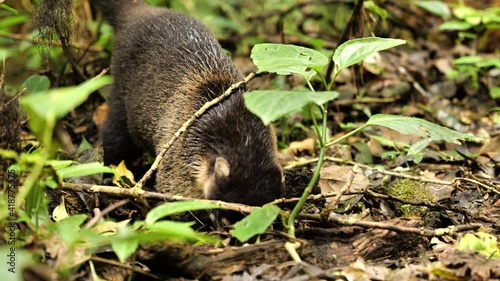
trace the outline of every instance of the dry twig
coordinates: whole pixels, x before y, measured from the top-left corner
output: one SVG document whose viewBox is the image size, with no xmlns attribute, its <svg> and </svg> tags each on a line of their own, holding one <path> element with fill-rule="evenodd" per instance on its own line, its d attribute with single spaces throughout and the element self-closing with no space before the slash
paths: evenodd
<svg viewBox="0 0 500 281">
<path fill-rule="evenodd" d="M 161 161 L 167 152 L 173 144 L 187 129 L 196 118 L 198 118 L 210 108 L 215 105 L 219 103 L 227 98 L 236 91 L 235 90 L 245 85 L 255 77 L 255 73 L 250 73 L 244 80 L 234 84 L 229 87 L 223 94 L 216 98 L 210 101 L 205 103 L 194 115 L 181 126 L 168 142 L 169 143 L 165 144 L 155 159 L 155 160 L 150 168 L 145 174 L 137 183 L 133 188 L 142 188 L 147 180 L 151 177 L 153 173 L 158 167 Z"/>
</svg>

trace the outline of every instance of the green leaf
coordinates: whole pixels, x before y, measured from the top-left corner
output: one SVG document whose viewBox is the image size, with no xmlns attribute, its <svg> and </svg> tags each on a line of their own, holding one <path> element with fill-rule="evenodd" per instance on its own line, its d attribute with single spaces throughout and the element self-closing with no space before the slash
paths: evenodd
<svg viewBox="0 0 500 281">
<path fill-rule="evenodd" d="M 496 99 L 500 99 L 500 87 L 493 87 L 491 88 L 490 89 L 490 94 L 491 98 Z"/>
<path fill-rule="evenodd" d="M 0 157 L 6 159 L 17 159 L 19 156 L 16 151 L 12 150 L 8 150 L 1 148 L 0 149 Z"/>
<path fill-rule="evenodd" d="M 483 255 L 488 258 L 500 258 L 500 249 L 498 245 L 497 238 L 490 234 L 482 232 L 478 232 L 476 233 L 469 233 L 465 234 L 463 238 L 459 242 L 457 246 L 457 250 L 472 250 L 478 253 Z"/>
<path fill-rule="evenodd" d="M 147 224 L 146 227 L 147 229 L 152 230 L 163 237 L 163 240 L 172 240 L 180 242 L 206 242 L 214 244 L 218 241 L 216 238 L 205 234 L 198 233 L 191 228 L 192 223 L 189 223 L 173 221 L 163 220 L 165 221 L 159 221 L 152 224 Z"/>
<path fill-rule="evenodd" d="M 411 146 L 408 150 L 407 155 L 410 156 L 414 156 L 421 152 L 424 149 L 430 144 L 431 140 L 427 139 L 423 139 L 419 141 L 418 141 Z"/>
<path fill-rule="evenodd" d="M 388 11 L 375 4 L 374 1 L 365 1 L 362 5 L 373 13 L 376 14 L 381 17 L 384 21 L 386 20 L 388 15 Z"/>
<path fill-rule="evenodd" d="M 22 86 L 22 88 L 26 88 L 27 89 L 27 93 L 32 93 L 46 91 L 50 88 L 50 81 L 48 77 L 47 76 L 35 74 L 26 79 Z"/>
<path fill-rule="evenodd" d="M 386 146 L 390 147 L 395 148 L 397 147 L 395 142 L 387 138 L 375 135 L 369 135 L 370 138 L 375 140 L 381 144 L 382 146 Z"/>
<path fill-rule="evenodd" d="M 84 102 L 91 93 L 105 85 L 111 83 L 111 77 L 107 76 L 103 76 L 89 81 L 78 86 L 64 88 L 52 89 L 47 91 L 32 93 L 20 98 L 20 102 L 30 117 L 29 122 L 30 129 L 42 142 L 45 138 L 46 134 L 52 133 L 52 128 L 48 128 L 54 125 L 56 120 L 62 117 L 82 103 Z"/>
<path fill-rule="evenodd" d="M 5 29 L 12 26 L 19 25 L 26 22 L 30 20 L 30 16 L 29 16 L 25 14 L 21 14 L 23 15 L 19 15 L 6 17 L 0 20 L 0 29 Z M 30 44 L 32 43 L 27 43 Z"/>
<path fill-rule="evenodd" d="M 89 260 L 89 266 L 91 274 L 92 279 L 90 280 L 97 281 L 106 281 L 102 279 L 101 279 L 97 273 L 96 272 L 95 267 L 92 261 L 93 260 Z"/>
<path fill-rule="evenodd" d="M 1 8 L 8 11 L 17 16 L 20 13 L 17 10 L 5 4 L 0 4 L 0 8 Z"/>
<path fill-rule="evenodd" d="M 482 11 L 480 11 L 478 10 L 467 6 L 461 5 L 462 6 L 458 6 L 453 9 L 453 14 L 458 18 L 463 20 L 467 20 L 469 18 L 476 18 L 480 19 L 482 15 Z M 478 23 L 481 21 L 479 20 L 480 21 L 476 23 Z"/>
<path fill-rule="evenodd" d="M 474 25 L 471 24 L 464 21 L 447 21 L 440 25 L 439 28 L 441 30 L 467 30 L 473 27 Z"/>
<path fill-rule="evenodd" d="M 56 170 L 57 175 L 61 178 L 81 177 L 91 175 L 103 173 L 109 173 L 113 174 L 115 173 L 113 169 L 109 167 L 103 165 L 103 163 L 97 162 L 92 162 L 90 163 L 79 164 L 64 168 Z"/>
<path fill-rule="evenodd" d="M 253 113 L 259 117 L 266 125 L 292 112 L 299 111 L 305 106 L 310 103 L 314 103 L 318 105 L 321 105 L 338 97 L 339 93 L 334 91 L 326 92 L 307 92 L 285 91 L 252 91 L 244 94 L 244 99 L 246 107 Z"/>
<path fill-rule="evenodd" d="M 361 141 L 357 141 L 351 145 L 359 152 L 356 155 L 354 160 L 358 163 L 367 164 L 373 164 L 374 162 L 373 156 L 366 142 Z"/>
<path fill-rule="evenodd" d="M 15 281 L 22 281 L 27 280 L 26 273 L 25 269 L 38 263 L 34 261 L 40 260 L 37 254 L 33 253 L 26 249 L 4 243 L 0 247 L 0 254 L 2 266 L 2 270 L 4 272 L 2 280 Z"/>
<path fill-rule="evenodd" d="M 55 170 L 59 170 L 70 166 L 76 162 L 72 160 L 48 160 L 47 162 L 46 160 L 46 165 L 50 166 Z M 37 156 L 36 158 L 38 158 Z"/>
<path fill-rule="evenodd" d="M 78 241 L 79 235 L 76 234 L 80 231 L 80 226 L 87 218 L 87 216 L 83 214 L 75 215 L 63 219 L 50 226 L 51 229 L 55 229 L 55 231 L 67 245 L 71 245 Z"/>
<path fill-rule="evenodd" d="M 480 68 L 486 68 L 493 67 L 500 68 L 500 59 L 496 58 L 488 58 L 481 56 L 465 56 L 454 60 L 453 63 L 458 66 L 470 64 L 468 65 L 474 65 Z"/>
<path fill-rule="evenodd" d="M 404 134 L 410 134 L 419 136 L 423 138 L 427 138 L 432 141 L 441 140 L 453 143 L 460 144 L 460 140 L 480 141 L 480 139 L 470 134 L 461 133 L 433 123 L 426 120 L 417 118 L 382 114 L 378 114 L 373 116 L 367 121 L 366 125 L 377 125 L 386 127 Z"/>
<path fill-rule="evenodd" d="M 448 18 L 452 15 L 447 5 L 441 1 L 439 1 L 419 0 L 421 1 L 414 1 L 413 3 L 417 6 L 427 11 L 436 15 L 438 15 L 444 18 Z"/>
<path fill-rule="evenodd" d="M 149 211 L 145 220 L 147 224 L 153 224 L 158 220 L 164 217 L 178 213 L 190 211 L 202 210 L 209 209 L 219 209 L 220 207 L 215 204 L 207 202 L 187 201 L 181 202 L 172 202 L 166 203 L 156 207 Z"/>
<path fill-rule="evenodd" d="M 111 245 L 113 250 L 116 254 L 122 263 L 132 254 L 138 249 L 139 241 L 136 236 L 130 228 L 125 226 L 120 228 L 117 234 L 113 236 L 113 239 L 111 239 Z"/>
<path fill-rule="evenodd" d="M 302 75 L 305 79 L 310 80 L 317 72 L 319 73 L 329 61 L 326 56 L 319 52 L 311 49 L 293 45 L 276 44 L 266 43 L 264 44 L 258 44 L 253 47 L 251 54 L 254 63 L 258 68 L 258 73 L 267 72 L 276 73 L 282 75 L 286 75 L 297 74 Z"/>
<path fill-rule="evenodd" d="M 238 222 L 234 225 L 234 229 L 231 231 L 231 235 L 236 238 L 241 242 L 245 242 L 254 236 L 260 234 L 264 233 L 267 229 L 276 219 L 281 210 L 278 206 L 270 204 L 266 204 L 261 208 L 256 208 L 246 217 L 242 220 Z"/>
<path fill-rule="evenodd" d="M 363 38 L 351 40 L 344 43 L 338 47 L 335 51 L 332 59 L 335 63 L 337 73 L 342 70 L 350 66 L 358 63 L 362 61 L 370 55 L 399 45 L 406 44 L 406 40 L 385 38 L 373 37 Z"/>
<path fill-rule="evenodd" d="M 77 154 L 79 154 L 86 150 L 94 148 L 93 147 L 92 145 L 83 135 L 82 140 L 76 151 Z"/>
<path fill-rule="evenodd" d="M 96 78 L 77 86 L 63 88 L 53 89 L 46 92 L 33 93 L 22 98 L 21 100 L 21 104 L 26 107 L 37 116 L 44 118 L 52 115 L 56 118 L 61 118 L 86 100 L 89 95 L 96 90 L 106 85 L 111 83 L 111 76 L 104 76 L 102 77 Z"/>
</svg>

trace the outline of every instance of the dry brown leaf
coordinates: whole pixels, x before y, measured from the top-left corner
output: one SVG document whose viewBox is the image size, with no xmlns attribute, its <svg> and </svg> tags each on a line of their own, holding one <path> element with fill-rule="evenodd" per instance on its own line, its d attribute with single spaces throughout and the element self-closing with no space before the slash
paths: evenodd
<svg viewBox="0 0 500 281">
<path fill-rule="evenodd" d="M 108 111 L 108 107 L 109 109 L 108 103 L 103 103 L 97 108 L 93 115 L 93 121 L 98 129 L 99 130 L 101 130 L 102 127 L 106 118 Z"/>
<path fill-rule="evenodd" d="M 385 151 L 380 143 L 376 140 L 372 138 L 370 138 L 370 139 L 367 143 L 368 148 L 373 156 L 381 157 L 382 155 Z"/>
<path fill-rule="evenodd" d="M 314 138 L 308 138 L 301 141 L 295 141 L 290 143 L 288 151 L 289 154 L 296 156 L 299 154 L 306 153 L 310 155 L 314 154 L 316 146 L 315 147 L 316 143 Z"/>
<path fill-rule="evenodd" d="M 355 167 L 349 166 L 345 166 L 331 165 L 333 166 L 322 167 L 320 174 L 320 179 L 318 184 L 321 190 L 322 195 L 323 194 L 335 192 L 339 192 L 345 185 L 350 183 L 352 175 L 354 175 L 354 177 L 348 191 L 350 193 L 361 193 L 365 191 L 368 187 L 370 182 L 366 177 L 361 171 L 355 171 Z M 356 195 L 350 195 L 348 196 L 342 196 L 341 200 L 344 201 Z"/>
</svg>

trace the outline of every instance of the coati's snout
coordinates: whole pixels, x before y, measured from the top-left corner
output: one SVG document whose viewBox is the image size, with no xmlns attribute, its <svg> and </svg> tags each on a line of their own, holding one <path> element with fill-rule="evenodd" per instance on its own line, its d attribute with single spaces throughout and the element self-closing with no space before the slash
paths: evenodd
<svg viewBox="0 0 500 281">
<path fill-rule="evenodd" d="M 227 159 L 221 156 L 212 156 L 200 167 L 199 176 L 197 179 L 197 185 L 203 189 L 204 194 L 207 199 L 231 202 L 242 203 L 249 205 L 258 206 L 268 203 L 283 196 L 284 184 L 282 171 L 279 165 L 274 163 L 265 167 L 238 167 L 229 163 Z M 253 169 L 252 173 L 244 169 Z M 256 169 L 259 176 L 255 177 Z"/>
</svg>

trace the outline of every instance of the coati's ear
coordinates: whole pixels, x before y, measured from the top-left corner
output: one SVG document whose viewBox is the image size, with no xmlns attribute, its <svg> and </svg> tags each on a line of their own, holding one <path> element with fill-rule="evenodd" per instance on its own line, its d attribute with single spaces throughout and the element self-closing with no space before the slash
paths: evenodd
<svg viewBox="0 0 500 281">
<path fill-rule="evenodd" d="M 206 171 L 202 177 L 198 177 L 198 185 L 202 188 L 207 199 L 215 199 L 219 191 L 218 188 L 225 185 L 228 181 L 230 173 L 230 165 L 228 161 L 224 157 L 218 156 L 212 156 L 210 160 L 206 162 L 206 166 L 205 167 Z"/>
<path fill-rule="evenodd" d="M 230 173 L 230 165 L 226 159 L 222 157 L 218 156 L 215 160 L 213 168 L 213 174 L 215 182 L 220 183 L 225 181 L 228 177 Z"/>
</svg>

